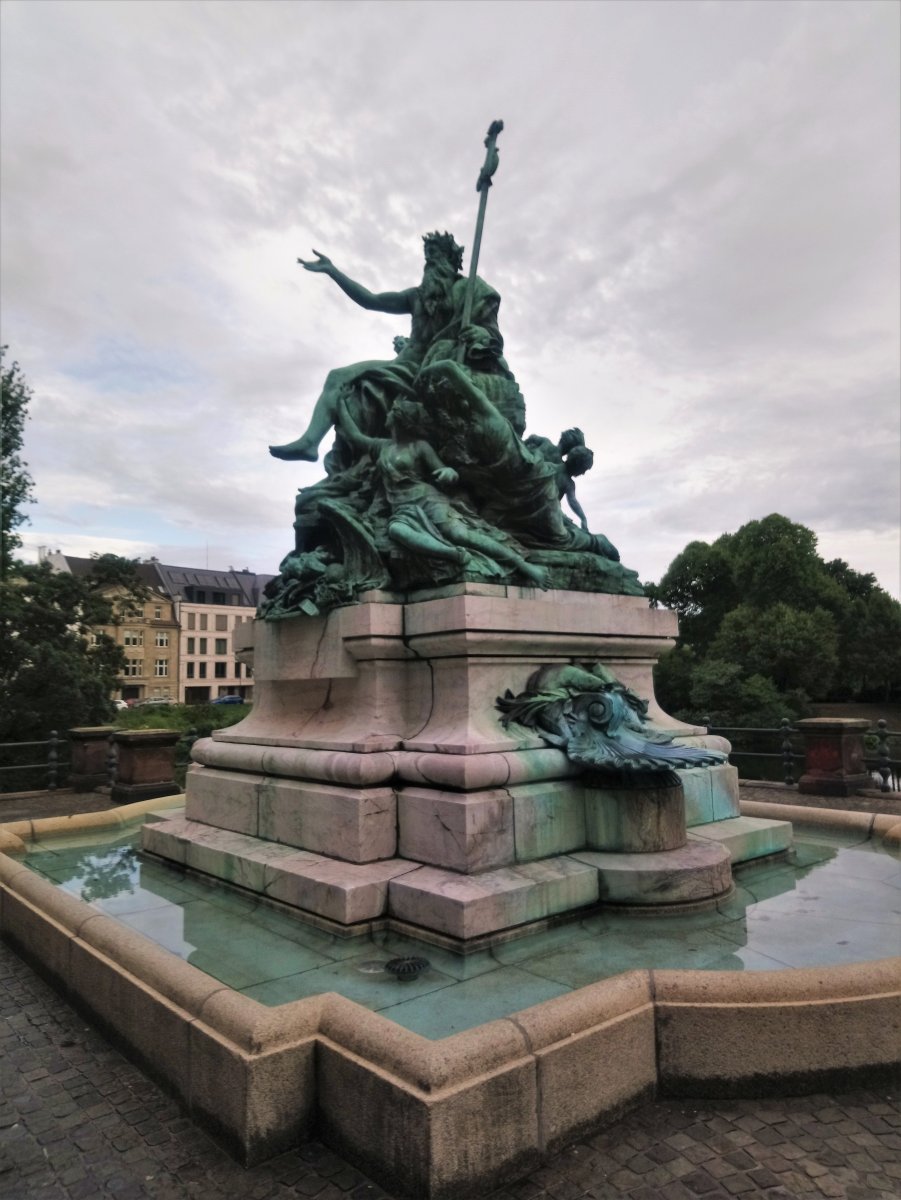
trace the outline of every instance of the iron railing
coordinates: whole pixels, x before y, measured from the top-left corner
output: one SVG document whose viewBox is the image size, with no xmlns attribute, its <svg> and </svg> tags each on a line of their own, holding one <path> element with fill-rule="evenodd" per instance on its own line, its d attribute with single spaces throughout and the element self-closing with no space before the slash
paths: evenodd
<svg viewBox="0 0 901 1200">
<path fill-rule="evenodd" d="M 779 727 L 714 726 L 708 718 L 702 716 L 701 723 L 706 725 L 710 734 L 727 736 L 736 735 L 752 738 L 766 744 L 779 745 L 776 750 L 731 748 L 730 763 L 742 760 L 761 760 L 765 763 L 781 762 L 784 784 L 794 786 L 797 782 L 796 765 L 804 762 L 804 753 L 796 748 L 797 740 L 801 738 L 801 731 L 792 725 L 788 718 L 782 718 Z M 898 739 L 896 745 L 901 746 L 901 731 L 889 730 L 885 719 L 881 719 L 864 734 L 865 746 L 868 752 L 865 756 L 865 764 L 870 775 L 879 775 L 881 792 L 901 791 L 901 759 L 893 757 L 889 739 Z"/>
<path fill-rule="evenodd" d="M 67 774 L 69 766 L 69 757 L 60 758 L 60 748 L 68 748 L 68 738 L 60 737 L 57 731 L 53 730 L 46 739 L 28 741 L 0 743 L 0 749 L 7 758 L 7 752 L 34 751 L 26 756 L 32 758 L 38 757 L 38 748 L 47 747 L 46 752 L 39 762 L 32 762 L 3 763 L 0 767 L 0 791 L 25 790 L 40 790 L 55 791 Z M 33 772 L 31 781 L 26 776 L 25 787 L 11 787 L 7 785 L 8 772 L 17 772 L 20 779 L 23 772 Z M 27 786 L 30 781 L 38 785 L 32 788 Z"/>
</svg>

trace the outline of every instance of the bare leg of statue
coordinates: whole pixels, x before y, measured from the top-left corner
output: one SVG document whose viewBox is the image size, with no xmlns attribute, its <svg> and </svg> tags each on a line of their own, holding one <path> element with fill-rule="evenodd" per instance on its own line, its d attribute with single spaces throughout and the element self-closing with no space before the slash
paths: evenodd
<svg viewBox="0 0 901 1200">
<path fill-rule="evenodd" d="M 489 557 L 513 567 L 540 587 L 545 588 L 547 584 L 547 569 L 537 564 L 530 563 L 510 547 L 477 530 L 473 530 L 461 523 L 455 522 L 442 530 L 453 542 L 480 551 Z"/>
<path fill-rule="evenodd" d="M 343 388 L 352 385 L 360 375 L 368 370 L 385 366 L 384 361 L 369 361 L 330 371 L 320 396 L 316 402 L 307 430 L 297 440 L 281 445 L 271 445 L 269 449 L 271 454 L 279 459 L 290 460 L 317 461 L 320 442 L 335 424 L 337 400 Z"/>
</svg>

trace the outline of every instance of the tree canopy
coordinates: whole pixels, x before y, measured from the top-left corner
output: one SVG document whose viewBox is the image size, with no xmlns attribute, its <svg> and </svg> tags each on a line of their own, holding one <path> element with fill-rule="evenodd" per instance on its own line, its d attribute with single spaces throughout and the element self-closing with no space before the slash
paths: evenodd
<svg viewBox="0 0 901 1200">
<path fill-rule="evenodd" d="M 5 347 L 0 357 L 2 389 L 2 555 L 0 562 L 0 740 L 23 741 L 44 739 L 52 729 L 61 732 L 72 726 L 103 723 L 112 716 L 111 696 L 124 665 L 124 653 L 112 637 L 96 631 L 96 627 L 117 624 L 119 609 L 142 601 L 146 593 L 133 561 L 110 554 L 95 556 L 91 571 L 85 576 L 54 572 L 48 564 L 22 564 L 15 555 L 22 542 L 15 531 L 27 519 L 21 507 L 32 499 L 33 482 L 20 455 L 31 392 L 17 363 L 4 366 Z"/>
<path fill-rule="evenodd" d="M 818 555 L 816 533 L 780 514 L 772 514 L 708 543 L 692 541 L 674 560 L 658 584 L 647 587 L 652 601 L 674 610 L 680 617 L 679 645 L 661 660 L 655 676 L 660 702 L 674 714 L 697 720 L 706 715 L 719 724 L 773 724 L 782 716 L 802 716 L 810 700 L 890 699 L 901 687 L 901 605 L 879 587 L 873 574 L 857 572 L 840 558 L 827 562 Z"/>
<path fill-rule="evenodd" d="M 96 631 L 98 626 L 118 624 L 119 612 L 142 601 L 146 592 L 137 575 L 134 562 L 114 555 L 96 556 L 91 572 L 84 577 L 53 571 L 48 564 L 18 564 L 14 575 L 0 582 L 0 740 L 39 740 L 55 729 L 60 732 L 74 726 L 106 723 L 112 716 L 111 696 L 125 663 L 123 650 L 110 635 Z"/>
<path fill-rule="evenodd" d="M 16 551 L 22 543 L 15 531 L 27 518 L 22 510 L 23 505 L 31 501 L 33 482 L 21 457 L 28 404 L 32 394 L 16 362 L 4 365 L 8 348 L 3 345 L 0 349 L 0 579 L 6 579 L 11 571 Z"/>
</svg>

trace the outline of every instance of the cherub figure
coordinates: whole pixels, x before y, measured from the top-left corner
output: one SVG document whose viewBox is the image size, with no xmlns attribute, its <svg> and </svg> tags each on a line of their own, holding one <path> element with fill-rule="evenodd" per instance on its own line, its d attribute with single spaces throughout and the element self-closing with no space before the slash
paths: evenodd
<svg viewBox="0 0 901 1200">
<path fill-rule="evenodd" d="M 525 444 L 547 462 L 552 463 L 556 467 L 555 480 L 560 500 L 565 498 L 570 509 L 579 520 L 582 529 L 588 531 L 588 522 L 583 510 L 576 497 L 575 479 L 590 470 L 594 462 L 593 452 L 584 444 L 584 434 L 577 426 L 562 432 L 556 445 L 541 435 L 531 435 L 525 440 Z"/>
</svg>

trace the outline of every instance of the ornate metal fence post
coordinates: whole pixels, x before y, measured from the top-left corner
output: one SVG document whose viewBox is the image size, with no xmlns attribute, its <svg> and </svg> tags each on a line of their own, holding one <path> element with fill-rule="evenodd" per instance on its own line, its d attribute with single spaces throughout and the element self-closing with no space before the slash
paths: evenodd
<svg viewBox="0 0 901 1200">
<path fill-rule="evenodd" d="M 780 731 L 782 735 L 782 741 L 781 746 L 783 759 L 784 781 L 787 786 L 794 786 L 795 782 L 794 778 L 792 744 L 791 737 L 792 730 L 790 719 L 782 718 L 780 725 Z"/>
<path fill-rule="evenodd" d="M 887 723 L 884 719 L 880 719 L 877 724 L 878 752 L 879 763 L 877 769 L 882 781 L 880 789 L 883 793 L 891 791 L 890 781 L 891 777 L 890 754 L 888 742 L 888 732 Z"/>
<path fill-rule="evenodd" d="M 48 741 L 49 749 L 48 751 L 47 762 L 48 791 L 54 791 L 57 785 L 58 767 L 58 748 L 59 742 L 58 731 L 51 729 Z"/>
</svg>

